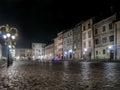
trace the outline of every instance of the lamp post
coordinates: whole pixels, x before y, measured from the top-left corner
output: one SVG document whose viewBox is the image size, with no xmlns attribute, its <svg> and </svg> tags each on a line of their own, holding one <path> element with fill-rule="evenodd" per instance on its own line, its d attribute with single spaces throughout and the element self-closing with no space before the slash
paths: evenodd
<svg viewBox="0 0 120 90">
<path fill-rule="evenodd" d="M 10 59 L 10 49 L 12 49 L 15 44 L 16 46 L 15 39 L 18 35 L 18 30 L 16 28 L 12 27 L 11 28 L 8 24 L 6 25 L 0 26 L 0 31 L 3 36 L 5 43 L 6 46 L 7 44 L 7 66 L 9 66 L 11 64 Z"/>
</svg>

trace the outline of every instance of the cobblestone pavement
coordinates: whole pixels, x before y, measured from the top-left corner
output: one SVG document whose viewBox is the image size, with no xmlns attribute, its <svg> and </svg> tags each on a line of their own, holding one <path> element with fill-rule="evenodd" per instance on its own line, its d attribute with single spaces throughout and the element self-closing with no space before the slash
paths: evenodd
<svg viewBox="0 0 120 90">
<path fill-rule="evenodd" d="M 4 89 L 0 89 L 1 90 L 3 90 L 7 88 L 7 90 L 120 90 L 120 63 L 115 63 L 109 62 L 111 63 L 106 63 L 100 62 L 102 63 L 88 62 L 74 62 L 62 61 L 44 62 L 25 61 L 15 61 L 12 66 L 10 66 L 7 70 L 7 75 L 5 80 L 3 80 L 5 85 L 4 84 Z"/>
<path fill-rule="evenodd" d="M 6 65 L 7 67 L 6 61 L 4 61 L 0 60 L 0 90 L 7 90 L 8 86 L 8 82 L 6 81 L 8 81 L 7 78 L 7 69 Z"/>
<path fill-rule="evenodd" d="M 4 60 L 0 60 L 0 69 L 8 62 Z"/>
</svg>

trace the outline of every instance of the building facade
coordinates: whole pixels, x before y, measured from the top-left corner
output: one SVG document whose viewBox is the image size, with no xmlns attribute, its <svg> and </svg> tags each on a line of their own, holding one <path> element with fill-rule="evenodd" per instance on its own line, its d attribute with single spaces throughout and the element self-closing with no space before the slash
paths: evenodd
<svg viewBox="0 0 120 90">
<path fill-rule="evenodd" d="M 120 60 L 120 21 L 116 21 L 118 22 L 115 22 L 115 35 L 116 39 L 115 37 L 115 44 L 116 46 L 115 51 L 116 49 L 115 55 L 115 59 L 116 59 Z"/>
<path fill-rule="evenodd" d="M 59 32 L 57 35 L 57 41 L 58 45 L 57 43 L 57 48 L 58 52 L 57 55 L 61 60 L 63 57 L 63 32 Z"/>
<path fill-rule="evenodd" d="M 32 43 L 32 54 L 33 60 L 40 59 L 40 60 L 44 59 L 45 47 L 46 44 L 42 43 Z"/>
<path fill-rule="evenodd" d="M 15 52 L 15 56 L 17 60 L 26 59 L 32 58 L 32 50 L 31 49 L 21 48 L 16 48 Z"/>
<path fill-rule="evenodd" d="M 82 32 L 81 34 L 82 30 L 82 26 L 80 22 L 79 24 L 75 25 L 75 27 L 73 29 L 73 58 L 77 60 L 81 59 L 82 57 Z"/>
<path fill-rule="evenodd" d="M 54 56 L 55 58 L 58 53 L 58 38 L 56 38 L 58 37 L 54 38 Z"/>
<path fill-rule="evenodd" d="M 93 41 L 93 26 L 92 28 L 93 24 L 93 18 L 89 19 L 83 22 L 82 25 L 82 58 L 89 59 L 93 59 L 94 58 L 94 54 Z"/>
<path fill-rule="evenodd" d="M 93 27 L 94 27 L 94 43 L 95 47 L 94 45 L 95 51 L 94 51 L 95 53 L 95 58 L 102 59 L 107 59 L 109 58 L 114 59 L 115 57 L 115 32 L 114 23 L 116 19 L 116 15 L 114 15 L 112 16 L 107 18 L 103 20 L 98 22 L 99 23 L 95 23 Z"/>
<path fill-rule="evenodd" d="M 63 59 L 73 59 L 73 29 L 69 29 L 69 30 L 63 32 Z"/>
<path fill-rule="evenodd" d="M 48 45 L 45 47 L 45 58 L 43 59 L 48 60 L 52 60 L 54 57 L 54 44 L 53 43 Z"/>
</svg>

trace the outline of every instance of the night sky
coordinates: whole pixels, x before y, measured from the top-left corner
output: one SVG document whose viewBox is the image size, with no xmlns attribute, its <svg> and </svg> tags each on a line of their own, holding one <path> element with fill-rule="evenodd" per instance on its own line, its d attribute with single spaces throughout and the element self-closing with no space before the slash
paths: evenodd
<svg viewBox="0 0 120 90">
<path fill-rule="evenodd" d="M 55 38 L 57 33 L 65 29 L 72 27 L 81 21 L 94 16 L 100 16 L 110 14 L 110 7 L 112 7 L 112 10 L 115 11 L 119 11 L 119 2 L 116 0 L 94 0 L 96 1 L 90 0 L 0 0 L 0 25 L 6 24 L 7 23 L 11 26 L 12 26 L 16 27 L 19 31 L 18 43 L 17 45 L 21 47 L 28 47 L 30 46 L 29 43 L 34 42 L 48 42 L 53 40 L 53 38 Z"/>
</svg>

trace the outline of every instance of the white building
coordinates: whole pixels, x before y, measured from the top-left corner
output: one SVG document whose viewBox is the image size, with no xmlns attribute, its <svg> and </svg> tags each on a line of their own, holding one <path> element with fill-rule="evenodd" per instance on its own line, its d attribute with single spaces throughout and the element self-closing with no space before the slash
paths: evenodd
<svg viewBox="0 0 120 90">
<path fill-rule="evenodd" d="M 73 30 L 71 29 L 69 30 L 68 30 L 64 32 L 63 33 L 63 59 L 72 59 L 73 57 Z"/>
<path fill-rule="evenodd" d="M 44 53 L 45 45 L 47 44 L 41 43 L 32 43 L 32 55 L 34 60 L 37 59 L 42 59 L 40 60 L 44 59 Z"/>
</svg>

